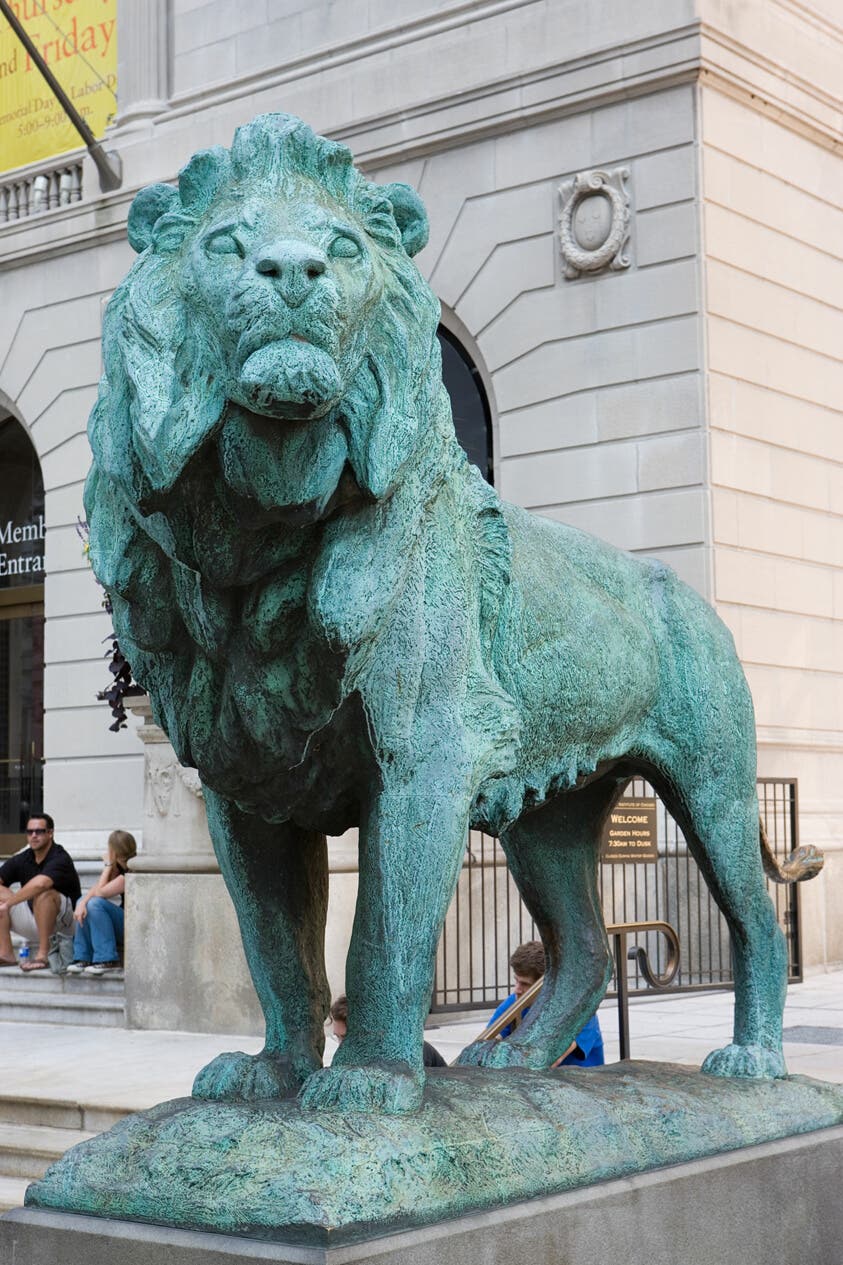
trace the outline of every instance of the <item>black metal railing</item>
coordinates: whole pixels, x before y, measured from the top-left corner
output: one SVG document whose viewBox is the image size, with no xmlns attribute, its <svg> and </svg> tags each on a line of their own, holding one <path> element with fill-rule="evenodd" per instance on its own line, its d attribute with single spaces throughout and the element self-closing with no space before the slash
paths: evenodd
<svg viewBox="0 0 843 1265">
<path fill-rule="evenodd" d="M 503 850 L 495 838 L 471 831 L 457 891 L 448 914 L 438 950 L 432 1009 L 438 1012 L 493 1007 L 511 991 L 510 955 L 518 944 L 536 938 L 536 929 L 508 870 Z M 657 860 L 600 865 L 600 893 L 606 925 L 664 921 L 675 928 L 680 946 L 680 962 L 671 990 L 730 987 L 733 982 L 728 928 L 688 849 L 683 834 L 656 796 L 658 852 Z M 798 846 L 797 784 L 795 779 L 759 779 L 759 809 L 773 852 L 782 861 Z M 799 885 L 767 884 L 788 944 L 790 982 L 801 979 Z M 636 932 L 632 940 L 645 951 L 655 974 L 664 977 L 671 955 L 665 938 L 654 930 Z M 638 955 L 626 959 L 625 987 L 634 994 L 652 991 Z M 635 778 L 627 786 L 624 797 L 643 798 L 656 795 L 643 779 Z M 615 970 L 608 995 L 618 995 L 618 978 Z"/>
</svg>

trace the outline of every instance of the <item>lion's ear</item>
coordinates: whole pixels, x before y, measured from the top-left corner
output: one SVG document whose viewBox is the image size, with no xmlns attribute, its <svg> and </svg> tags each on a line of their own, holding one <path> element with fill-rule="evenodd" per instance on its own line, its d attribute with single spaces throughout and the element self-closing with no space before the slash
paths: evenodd
<svg viewBox="0 0 843 1265">
<path fill-rule="evenodd" d="M 404 183 L 397 182 L 382 186 L 382 191 L 392 204 L 394 217 L 400 233 L 405 251 L 411 257 L 418 253 L 427 243 L 429 235 L 429 223 L 425 207 L 420 197 L 412 187 Z"/>
<path fill-rule="evenodd" d="M 142 189 L 135 197 L 129 210 L 127 228 L 129 242 L 136 252 L 140 253 L 151 244 L 156 223 L 161 217 L 174 209 L 179 200 L 179 195 L 176 189 L 171 186 L 163 184 L 155 184 Z"/>
</svg>

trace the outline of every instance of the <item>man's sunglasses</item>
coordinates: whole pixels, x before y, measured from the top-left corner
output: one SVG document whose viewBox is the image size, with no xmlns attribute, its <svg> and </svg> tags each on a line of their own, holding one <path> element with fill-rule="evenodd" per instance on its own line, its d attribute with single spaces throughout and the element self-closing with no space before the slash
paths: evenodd
<svg viewBox="0 0 843 1265">
<path fill-rule="evenodd" d="M 42 835 L 47 833 L 47 828 L 29 828 L 25 831 L 27 835 Z"/>
</svg>

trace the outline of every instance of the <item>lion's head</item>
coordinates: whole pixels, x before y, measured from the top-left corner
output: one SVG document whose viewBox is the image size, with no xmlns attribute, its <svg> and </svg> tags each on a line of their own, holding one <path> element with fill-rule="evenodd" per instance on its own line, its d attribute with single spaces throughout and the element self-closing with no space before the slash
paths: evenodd
<svg viewBox="0 0 843 1265">
<path fill-rule="evenodd" d="M 310 507 L 315 516 L 325 512 L 347 461 L 363 492 L 377 499 L 386 495 L 415 443 L 415 398 L 436 354 L 437 302 L 410 259 L 427 241 L 427 219 L 419 198 L 407 185 L 373 185 L 354 168 L 348 148 L 320 137 L 295 117 L 265 114 L 237 131 L 231 150 L 216 148 L 197 153 L 180 174 L 178 188 L 155 184 L 137 195 L 129 215 L 129 238 L 140 257 L 110 303 L 104 333 L 106 372 L 99 404 L 91 419 L 90 437 L 97 462 L 145 512 L 160 507 L 195 455 L 220 428 L 224 477 L 237 493 L 274 509 Z M 278 486 L 266 486 L 267 464 L 288 472 Z M 309 475 L 292 487 L 289 470 L 305 466 Z"/>
<path fill-rule="evenodd" d="M 108 305 L 104 329 L 104 374 L 88 430 L 95 459 L 85 496 L 94 569 L 112 598 L 116 633 L 183 763 L 199 768 L 206 783 L 263 812 L 280 812 L 285 783 L 274 781 L 279 769 L 301 767 L 310 737 L 332 719 L 349 693 L 354 666 L 408 567 L 414 520 L 423 513 L 439 480 L 463 461 L 454 437 L 437 340 L 439 305 L 410 257 L 425 244 L 428 222 L 418 197 L 406 185 L 377 186 L 356 171 L 347 148 L 318 137 L 297 118 L 267 114 L 238 130 L 231 149 L 211 149 L 194 156 L 179 176 L 178 188 L 158 184 L 139 193 L 129 215 L 129 237 L 140 256 Z"/>
</svg>

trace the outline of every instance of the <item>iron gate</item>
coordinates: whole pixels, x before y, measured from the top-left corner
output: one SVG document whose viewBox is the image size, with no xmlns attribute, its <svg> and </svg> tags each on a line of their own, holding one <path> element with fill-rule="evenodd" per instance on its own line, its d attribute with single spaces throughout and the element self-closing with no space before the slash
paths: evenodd
<svg viewBox="0 0 843 1265">
<path fill-rule="evenodd" d="M 728 928 L 687 847 L 684 835 L 646 781 L 635 777 L 624 790 L 624 798 L 655 797 L 657 802 L 658 861 L 600 865 L 600 893 L 606 924 L 661 920 L 672 923 L 679 936 L 681 951 L 679 971 L 672 987 L 684 991 L 697 988 L 731 987 L 732 976 Z M 445 923 L 438 950 L 432 1008 L 436 1012 L 491 1008 L 510 992 L 509 957 L 517 945 L 538 936 L 507 867 L 504 852 L 495 837 L 471 831 L 457 890 Z M 782 861 L 798 846 L 797 780 L 770 778 L 758 780 L 759 807 L 771 848 Z M 789 978 L 792 983 L 802 979 L 799 918 L 799 883 L 785 886 L 767 882 L 788 947 Z M 665 938 L 651 932 L 638 938 L 658 972 L 664 970 Z M 628 962 L 628 989 L 641 993 L 650 991 L 634 959 Z M 608 995 L 617 991 L 614 977 Z"/>
</svg>

